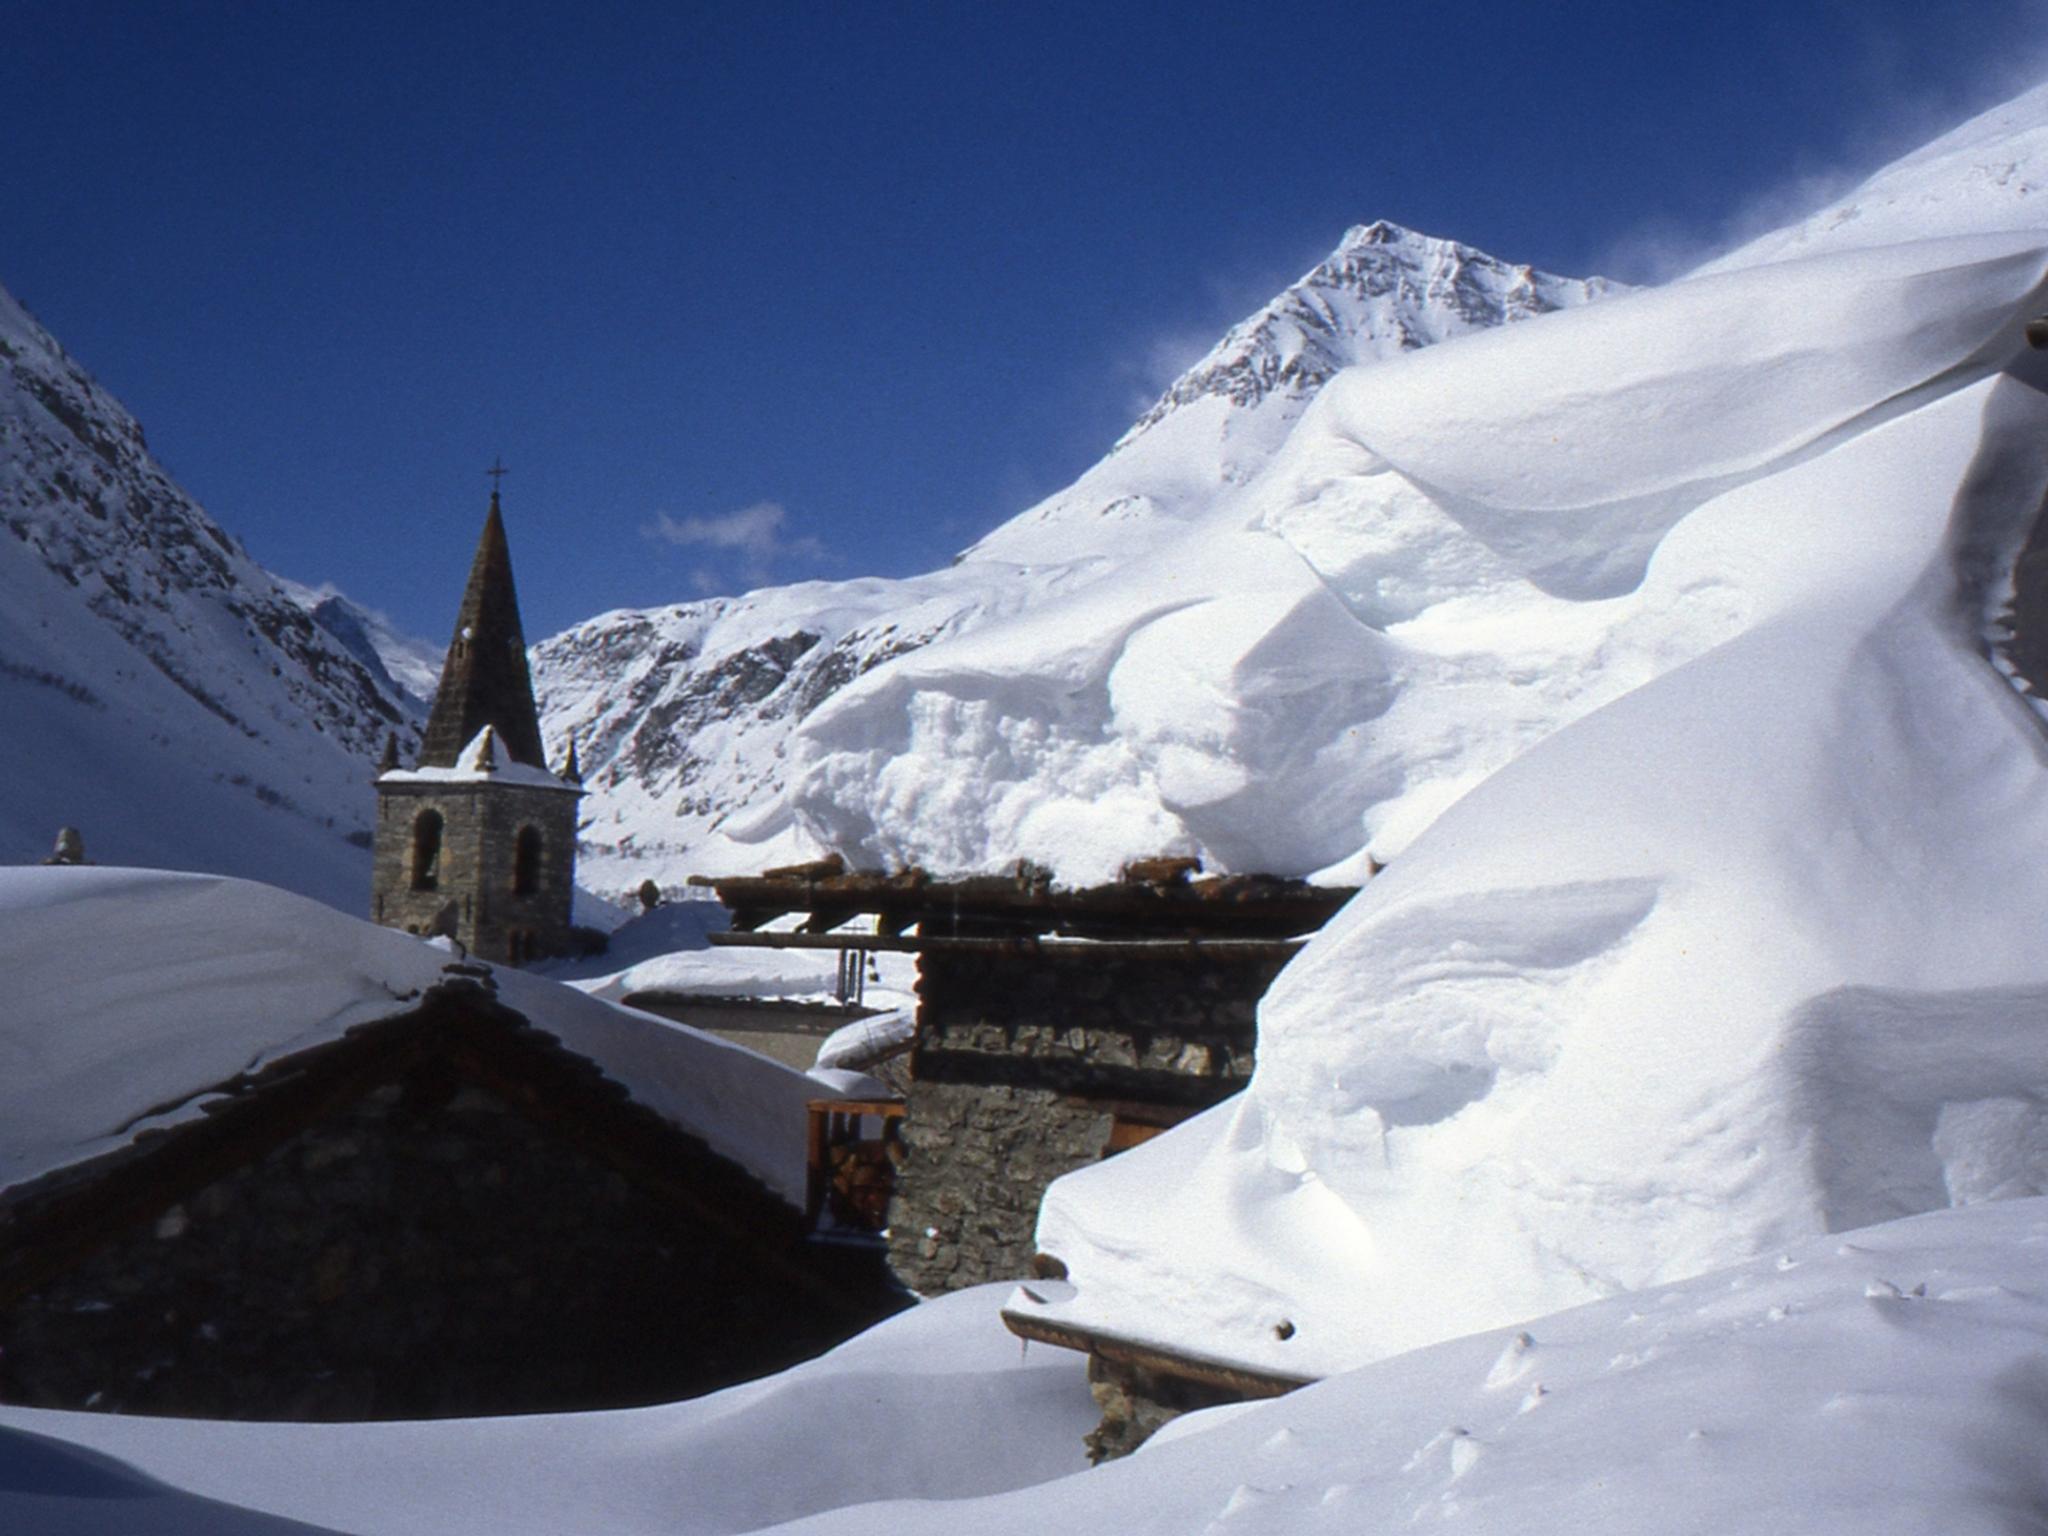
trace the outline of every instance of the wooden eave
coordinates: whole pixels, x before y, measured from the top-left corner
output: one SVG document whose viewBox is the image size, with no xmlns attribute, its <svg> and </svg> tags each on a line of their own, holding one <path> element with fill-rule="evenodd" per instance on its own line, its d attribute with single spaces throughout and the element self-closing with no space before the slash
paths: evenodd
<svg viewBox="0 0 2048 1536">
<path fill-rule="evenodd" d="M 1304 946 L 1306 939 L 1171 937 L 1118 939 L 1046 938 L 1028 934 L 970 936 L 922 935 L 880 936 L 855 932 L 826 933 L 737 931 L 706 935 L 712 946 L 741 948 L 858 950 L 871 952 L 966 953 L 1152 960 L 1177 963 L 1194 957 L 1252 962 L 1289 958 Z"/>
<path fill-rule="evenodd" d="M 1099 1330 L 1084 1328 L 1005 1308 L 1000 1315 L 1005 1325 L 1016 1337 L 1097 1356 L 1114 1363 L 1134 1366 L 1160 1374 L 1231 1391 L 1248 1400 L 1279 1397 L 1317 1381 L 1316 1377 L 1283 1373 L 1147 1343 Z"/>
<path fill-rule="evenodd" d="M 1057 889 L 1039 877 L 981 876 L 939 881 L 913 870 L 897 874 L 870 872 L 779 874 L 745 877 L 691 877 L 690 884 L 713 889 L 731 913 L 735 932 L 750 932 L 777 918 L 803 913 L 802 934 L 822 935 L 862 915 L 874 917 L 876 938 L 896 939 L 915 926 L 924 938 L 1048 935 L 1110 939 L 1147 937 L 1274 938 L 1301 936 L 1318 930 L 1355 892 L 1355 888 L 1316 887 L 1300 881 L 1253 875 L 1196 879 L 1132 880 L 1081 889 Z"/>
</svg>

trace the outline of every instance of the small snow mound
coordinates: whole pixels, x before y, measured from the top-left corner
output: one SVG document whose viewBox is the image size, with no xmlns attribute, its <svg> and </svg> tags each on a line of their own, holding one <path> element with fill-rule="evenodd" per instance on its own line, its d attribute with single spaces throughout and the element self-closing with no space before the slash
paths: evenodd
<svg viewBox="0 0 2048 1536">
<path fill-rule="evenodd" d="M 1521 1379 L 1534 1367 L 1533 1354 L 1536 1342 L 1527 1331 L 1514 1334 L 1489 1371 L 1484 1384 L 1490 1389 L 1498 1389 Z"/>
</svg>

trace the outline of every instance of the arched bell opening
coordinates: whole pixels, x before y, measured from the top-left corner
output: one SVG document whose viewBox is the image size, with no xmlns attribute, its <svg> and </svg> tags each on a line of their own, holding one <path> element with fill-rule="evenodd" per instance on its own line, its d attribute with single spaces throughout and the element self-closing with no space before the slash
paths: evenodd
<svg viewBox="0 0 2048 1536">
<path fill-rule="evenodd" d="M 530 825 L 521 827 L 517 835 L 515 846 L 513 892 L 519 896 L 536 895 L 540 889 L 543 837 L 538 829 Z"/>
<path fill-rule="evenodd" d="M 419 813 L 413 824 L 411 871 L 411 885 L 413 890 L 430 891 L 438 889 L 439 861 L 445 820 L 438 811 L 428 809 Z"/>
</svg>

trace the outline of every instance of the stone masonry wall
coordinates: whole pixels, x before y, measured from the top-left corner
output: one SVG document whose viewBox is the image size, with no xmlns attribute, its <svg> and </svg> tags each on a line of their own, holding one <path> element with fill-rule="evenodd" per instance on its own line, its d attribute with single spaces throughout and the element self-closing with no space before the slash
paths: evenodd
<svg viewBox="0 0 2048 1536">
<path fill-rule="evenodd" d="M 559 952 L 568 946 L 573 891 L 577 796 L 527 785 L 380 785 L 374 853 L 372 920 L 384 925 L 424 933 L 451 900 L 457 903 L 457 937 L 477 957 L 498 964 L 513 959 L 510 936 L 516 931 L 534 935 L 541 953 Z M 419 814 L 434 809 L 444 820 L 436 888 L 417 892 L 412 887 L 413 829 Z M 538 828 L 542 839 L 537 891 L 523 897 L 514 890 L 515 847 L 521 826 Z"/>
<path fill-rule="evenodd" d="M 1236 950 L 1173 948 L 1145 957 L 1073 946 L 930 950 L 919 956 L 919 1031 L 903 1133 L 906 1153 L 890 1208 L 890 1265 L 909 1288 L 926 1295 L 1029 1273 L 1038 1204 L 1052 1179 L 1103 1156 L 1119 1107 L 1148 1105 L 1192 1110 L 1218 1102 L 1241 1089 L 1253 1066 L 1256 1005 L 1290 952 L 1279 944 Z"/>
<path fill-rule="evenodd" d="M 761 1374 L 817 1352 L 856 1325 L 758 1264 L 730 1234 L 653 1197 L 492 1094 L 429 1064 L 350 1101 L 267 1153 L 119 1236 L 65 1276 L 0 1314 L 0 1400 L 42 1406 L 221 1417 L 330 1420 L 579 1409 L 669 1400 Z"/>
</svg>

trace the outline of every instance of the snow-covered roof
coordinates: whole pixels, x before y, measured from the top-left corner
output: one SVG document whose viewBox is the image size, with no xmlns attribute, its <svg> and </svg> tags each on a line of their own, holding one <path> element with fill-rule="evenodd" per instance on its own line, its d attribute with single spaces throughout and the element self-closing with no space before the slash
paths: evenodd
<svg viewBox="0 0 2048 1536">
<path fill-rule="evenodd" d="M 515 761 L 493 727 L 487 726 L 476 733 L 463 748 L 453 766 L 390 770 L 377 777 L 380 785 L 418 784 L 427 785 L 496 783 L 582 793 L 581 786 L 547 770 Z"/>
<path fill-rule="evenodd" d="M 243 1071 L 334 1038 L 355 1024 L 408 1011 L 422 990 L 440 981 L 451 954 L 433 945 L 272 888 L 214 876 L 82 867 L 0 869 L 0 974 L 8 978 L 8 1006 L 0 1012 L 0 1190 L 121 1146 L 146 1129 L 197 1115 L 197 1098 Z M 538 976 L 498 968 L 497 999 L 599 1066 L 642 1103 L 746 1167 L 795 1204 L 802 1198 L 805 1105 L 818 1086 L 802 1074 L 712 1036 L 601 1001 Z"/>
</svg>

